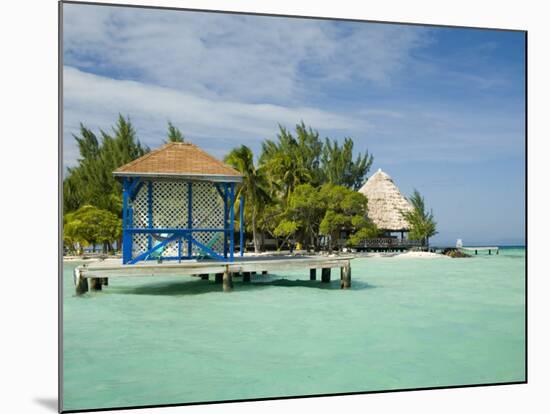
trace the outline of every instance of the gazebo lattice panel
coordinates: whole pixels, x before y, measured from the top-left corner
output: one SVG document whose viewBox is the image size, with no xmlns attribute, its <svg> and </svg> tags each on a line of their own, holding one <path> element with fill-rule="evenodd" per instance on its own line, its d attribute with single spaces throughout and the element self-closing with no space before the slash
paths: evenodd
<svg viewBox="0 0 550 414">
<path fill-rule="evenodd" d="M 187 184 L 183 182 L 164 181 L 162 182 L 152 182 L 152 228 L 183 228 L 187 227 L 188 213 Z"/>
<path fill-rule="evenodd" d="M 214 255 L 227 256 L 228 236 L 230 232 L 229 221 L 230 206 L 229 199 L 235 195 L 230 190 L 230 185 L 225 183 L 178 181 L 173 180 L 144 180 L 138 183 L 134 182 L 134 193 L 127 191 L 126 230 L 131 230 L 131 261 L 163 259 L 201 258 Z M 155 249 L 160 242 L 164 245 Z M 175 240 L 166 240 L 171 237 Z"/>
</svg>

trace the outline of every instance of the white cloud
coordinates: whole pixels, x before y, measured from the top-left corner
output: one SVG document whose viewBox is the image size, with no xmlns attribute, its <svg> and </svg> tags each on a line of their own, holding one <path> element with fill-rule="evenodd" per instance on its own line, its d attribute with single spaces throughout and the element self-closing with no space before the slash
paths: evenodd
<svg viewBox="0 0 550 414">
<path fill-rule="evenodd" d="M 259 143 L 263 139 L 274 136 L 278 123 L 291 126 L 303 120 L 307 125 L 312 125 L 321 130 L 344 131 L 368 130 L 369 124 L 364 118 L 345 115 L 310 107 L 288 107 L 271 104 L 253 104 L 199 97 L 190 93 L 129 80 L 117 80 L 87 73 L 71 67 L 64 67 L 64 114 L 66 157 L 67 164 L 74 164 L 75 157 L 74 144 L 71 134 L 76 133 L 80 122 L 95 129 L 108 127 L 113 124 L 118 113 L 130 115 L 136 126 L 144 143 L 153 146 L 159 145 L 166 135 L 166 122 L 170 120 L 182 128 L 185 134 L 194 140 L 206 140 L 203 145 L 216 147 L 235 146 L 244 141 Z"/>
<path fill-rule="evenodd" d="M 336 23 L 331 21 L 156 10 L 130 9 L 66 4 L 64 8 L 64 47 L 66 64 L 84 69 L 93 68 L 96 73 L 108 72 L 115 77 L 129 78 L 206 96 L 261 102 L 291 99 L 301 101 L 312 93 L 311 85 L 319 86 L 319 82 L 328 85 L 334 82 L 346 82 L 359 79 L 375 85 L 387 85 L 402 70 L 413 63 L 411 55 L 413 50 L 426 44 L 428 30 L 420 27 L 353 23 Z"/>
<path fill-rule="evenodd" d="M 136 127 L 140 138 L 146 144 L 156 148 L 166 135 L 166 121 L 171 120 L 194 142 L 220 157 L 233 147 L 245 143 L 257 149 L 264 138 L 273 138 L 279 123 L 291 127 L 302 120 L 320 131 L 322 135 L 340 138 L 350 136 L 355 139 L 358 152 L 366 149 L 375 154 L 377 162 L 386 163 L 439 160 L 458 162 L 517 155 L 523 150 L 522 133 L 523 124 L 516 118 L 497 112 L 476 113 L 456 110 L 444 110 L 435 106 L 403 106 L 387 108 L 358 107 L 353 110 L 340 113 L 304 106 L 286 106 L 270 104 L 254 104 L 202 97 L 189 93 L 134 81 L 118 80 L 91 74 L 69 67 L 64 67 L 64 105 L 65 165 L 73 165 L 78 155 L 71 134 L 77 133 L 80 121 L 95 130 L 109 128 L 115 121 L 118 113 L 130 116 Z"/>
<path fill-rule="evenodd" d="M 232 147 L 245 142 L 257 150 L 262 139 L 273 138 L 279 123 L 290 127 L 302 120 L 325 135 L 338 138 L 353 136 L 358 151 L 370 150 L 378 161 L 385 163 L 439 160 L 456 162 L 514 156 L 523 149 L 523 124 L 518 107 L 503 108 L 498 102 L 492 108 L 473 111 L 454 102 L 422 99 L 395 94 L 395 83 L 404 82 L 403 72 L 421 72 L 436 80 L 454 79 L 453 88 L 461 87 L 457 76 L 484 87 L 490 81 L 474 73 L 447 72 L 441 77 L 442 68 L 429 59 L 417 60 L 414 52 L 434 41 L 429 30 L 417 27 L 266 17 L 135 9 L 64 4 L 64 37 L 65 165 L 75 163 L 77 154 L 71 134 L 77 132 L 79 121 L 94 129 L 107 128 L 115 122 L 117 114 L 130 115 L 143 142 L 154 147 L 164 139 L 167 119 L 173 121 L 188 137 L 219 157 Z M 394 97 L 377 101 L 370 99 L 370 90 L 382 88 Z M 348 99 L 359 86 L 361 99 Z"/>
</svg>

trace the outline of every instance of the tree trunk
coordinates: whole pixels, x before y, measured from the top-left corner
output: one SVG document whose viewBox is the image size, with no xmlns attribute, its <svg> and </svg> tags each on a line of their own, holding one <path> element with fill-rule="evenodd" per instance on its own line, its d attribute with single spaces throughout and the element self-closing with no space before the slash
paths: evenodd
<svg viewBox="0 0 550 414">
<path fill-rule="evenodd" d="M 256 211 L 255 207 L 253 207 L 252 214 L 252 224 L 253 238 L 254 250 L 257 255 L 260 252 L 257 234 L 256 225 Z"/>
</svg>

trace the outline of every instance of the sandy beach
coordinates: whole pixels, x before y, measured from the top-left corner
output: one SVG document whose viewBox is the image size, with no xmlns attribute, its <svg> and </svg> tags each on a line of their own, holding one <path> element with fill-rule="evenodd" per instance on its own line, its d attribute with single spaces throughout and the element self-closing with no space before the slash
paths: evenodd
<svg viewBox="0 0 550 414">
<path fill-rule="evenodd" d="M 449 257 L 439 253 L 412 251 L 406 252 L 374 252 L 354 253 L 348 252 L 336 254 L 321 253 L 316 255 L 334 257 L 342 255 L 351 256 L 358 258 L 367 258 L 371 257 L 382 258 L 411 259 L 422 258 L 422 259 L 445 258 L 449 258 Z M 63 262 L 89 262 L 107 259 L 121 259 L 120 255 L 107 255 L 103 256 L 63 256 Z M 278 252 L 263 252 L 258 254 L 252 253 L 245 253 L 244 257 L 270 257 L 275 256 L 280 257 L 284 256 L 288 257 L 306 255 L 313 255 L 304 251 L 295 251 L 291 253 L 288 251 L 280 251 Z M 239 260 L 237 256 L 235 260 Z"/>
</svg>

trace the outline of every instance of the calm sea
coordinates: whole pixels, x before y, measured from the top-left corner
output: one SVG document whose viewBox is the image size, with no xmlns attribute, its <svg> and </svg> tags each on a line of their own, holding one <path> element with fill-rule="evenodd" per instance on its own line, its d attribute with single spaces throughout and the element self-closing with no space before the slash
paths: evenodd
<svg viewBox="0 0 550 414">
<path fill-rule="evenodd" d="M 309 270 L 255 277 L 254 283 L 245 285 L 237 280 L 232 293 L 222 293 L 220 284 L 188 277 L 112 279 L 103 291 L 75 297 L 72 277 L 73 263 L 64 265 L 64 410 L 79 409 L 347 392 L 518 381 L 525 380 L 525 252 L 523 248 L 503 248 L 498 256 L 482 254 L 468 259 L 419 259 L 375 258 L 357 259 L 352 262 L 352 289 L 344 291 L 339 290 L 339 276 L 333 269 L 333 283 L 309 282 Z"/>
</svg>

